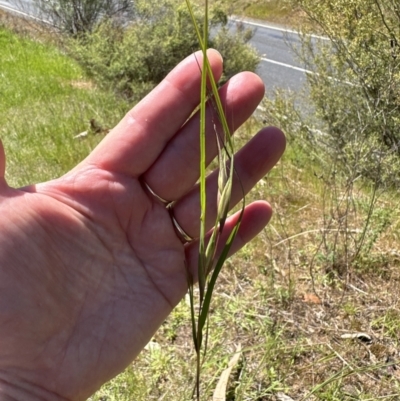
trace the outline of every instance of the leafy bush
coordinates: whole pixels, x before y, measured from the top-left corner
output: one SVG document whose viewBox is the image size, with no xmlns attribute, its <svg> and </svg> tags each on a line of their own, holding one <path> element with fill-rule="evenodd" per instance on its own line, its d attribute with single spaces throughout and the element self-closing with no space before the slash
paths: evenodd
<svg viewBox="0 0 400 401">
<path fill-rule="evenodd" d="M 313 23 L 328 40 L 319 41 L 304 34 L 302 41 L 302 49 L 299 55 L 307 69 L 314 70 L 316 74 L 308 75 L 309 93 L 320 130 L 324 134 L 317 139 L 307 134 L 307 138 L 323 146 L 329 159 L 340 165 L 342 169 L 355 171 L 381 185 L 398 186 L 400 167 L 399 159 L 400 153 L 400 58 L 398 58 L 400 38 L 398 28 L 400 21 L 400 9 L 397 0 L 337 0 L 326 2 L 314 0 L 294 0 L 307 14 Z"/>
<path fill-rule="evenodd" d="M 308 155 L 308 160 L 301 159 L 297 164 L 300 169 L 306 168 L 304 164 L 313 166 L 313 173 L 322 187 L 320 196 L 322 204 L 320 238 L 316 252 L 309 258 L 310 272 L 317 261 L 322 261 L 327 271 L 346 277 L 351 267 L 360 266 L 373 259 L 371 251 L 391 223 L 390 217 L 382 213 L 381 199 L 394 188 L 398 189 L 400 184 L 400 79 L 399 35 L 400 9 L 396 0 L 334 0 L 327 2 L 315 0 L 292 0 L 295 4 L 301 6 L 312 22 L 313 30 L 318 30 L 327 39 L 319 39 L 305 33 L 301 39 L 302 45 L 298 53 L 306 69 L 315 72 L 307 75 L 308 86 L 303 99 L 299 100 L 278 92 L 274 99 L 264 100 L 266 122 L 279 125 L 289 136 L 291 146 L 301 149 L 301 155 Z"/>
<path fill-rule="evenodd" d="M 71 42 L 70 48 L 73 55 L 96 81 L 105 86 L 111 86 L 118 92 L 129 98 L 139 99 L 165 77 L 165 76 L 179 61 L 199 48 L 197 37 L 185 3 L 177 0 L 146 1 L 140 0 L 134 4 L 136 17 L 129 26 L 123 27 L 110 20 L 102 23 L 91 33 L 86 33 L 78 39 Z M 222 27 L 210 41 L 210 46 L 217 48 L 221 53 L 225 61 L 224 77 L 229 77 L 242 70 L 255 70 L 259 61 L 256 51 L 247 45 L 252 33 L 245 30 L 238 30 L 235 34 L 230 33 L 226 27 L 227 20 L 226 15 L 219 10 L 214 10 L 211 25 L 216 29 Z M 202 27 L 202 13 L 198 9 L 197 13 L 199 26 Z"/>
<path fill-rule="evenodd" d="M 226 81 L 234 75 L 241 71 L 255 71 L 259 63 L 259 58 L 254 49 L 247 44 L 253 34 L 252 30 L 245 29 L 242 24 L 238 24 L 236 32 L 232 33 L 225 25 L 218 32 L 210 41 L 211 48 L 212 47 L 219 50 L 224 59 L 224 74 L 221 81 Z"/>
<path fill-rule="evenodd" d="M 130 0 L 33 0 L 36 9 L 41 15 L 41 17 L 63 32 L 72 35 L 76 35 L 85 32 L 90 32 L 102 18 L 126 18 L 132 15 L 133 9 L 133 2 Z"/>
</svg>

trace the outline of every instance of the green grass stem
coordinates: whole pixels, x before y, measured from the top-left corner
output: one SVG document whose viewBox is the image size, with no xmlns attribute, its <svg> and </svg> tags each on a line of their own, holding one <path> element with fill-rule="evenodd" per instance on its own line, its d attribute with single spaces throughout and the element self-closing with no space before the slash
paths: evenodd
<svg viewBox="0 0 400 401">
<path fill-rule="evenodd" d="M 230 234 L 219 257 L 216 254 L 219 244 L 220 236 L 224 228 L 230 207 L 230 202 L 233 184 L 234 164 L 234 148 L 230 130 L 212 71 L 207 55 L 209 33 L 208 29 L 209 23 L 208 17 L 209 11 L 208 1 L 205 2 L 203 29 L 202 33 L 196 21 L 190 1 L 185 0 L 193 22 L 194 28 L 198 37 L 198 41 L 203 54 L 203 61 L 201 69 L 200 133 L 200 204 L 201 208 L 200 219 L 198 272 L 199 299 L 195 300 L 192 281 L 189 282 L 189 294 L 191 306 L 191 315 L 194 346 L 197 354 L 195 391 L 197 400 L 200 399 L 201 366 L 206 354 L 209 325 L 209 315 L 212 296 L 217 280 L 228 254 L 239 227 L 244 208 L 244 202 L 240 217 Z M 211 102 L 215 110 L 222 128 L 223 134 L 222 139 L 215 127 L 215 138 L 218 149 L 218 163 L 219 167 L 218 184 L 218 206 L 214 229 L 206 246 L 206 201 L 206 110 L 207 102 Z M 198 314 L 196 315 L 194 306 L 197 301 L 198 307 Z"/>
</svg>

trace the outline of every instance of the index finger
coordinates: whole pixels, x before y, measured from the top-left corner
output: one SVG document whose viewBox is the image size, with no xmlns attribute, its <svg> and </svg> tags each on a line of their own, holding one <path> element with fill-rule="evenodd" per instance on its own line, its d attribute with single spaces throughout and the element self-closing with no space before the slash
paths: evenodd
<svg viewBox="0 0 400 401">
<path fill-rule="evenodd" d="M 201 50 L 188 57 L 175 67 L 157 87 L 131 110 L 95 149 L 84 162 L 95 165 L 100 168 L 110 171 L 136 177 L 142 174 L 153 164 L 168 142 L 189 117 L 200 101 L 200 91 L 201 73 L 200 68 L 203 59 Z M 208 50 L 207 55 L 216 81 L 218 81 L 222 73 L 222 58 L 216 50 Z"/>
</svg>

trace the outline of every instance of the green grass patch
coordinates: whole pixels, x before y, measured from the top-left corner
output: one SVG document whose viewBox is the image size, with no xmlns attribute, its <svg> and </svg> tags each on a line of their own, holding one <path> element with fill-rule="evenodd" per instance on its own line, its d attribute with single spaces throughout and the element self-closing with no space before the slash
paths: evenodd
<svg viewBox="0 0 400 401">
<path fill-rule="evenodd" d="M 87 129 L 91 118 L 110 128 L 118 121 L 129 106 L 117 98 L 112 93 L 97 89 L 95 85 L 86 78 L 78 64 L 54 46 L 32 40 L 26 37 L 16 35 L 0 26 L 0 61 L 2 78 L 0 82 L 0 135 L 5 147 L 7 158 L 7 180 L 12 185 L 19 186 L 56 177 L 67 171 L 88 154 L 99 141 L 102 135 L 86 137 L 84 141 L 75 139 L 74 136 Z"/>
</svg>

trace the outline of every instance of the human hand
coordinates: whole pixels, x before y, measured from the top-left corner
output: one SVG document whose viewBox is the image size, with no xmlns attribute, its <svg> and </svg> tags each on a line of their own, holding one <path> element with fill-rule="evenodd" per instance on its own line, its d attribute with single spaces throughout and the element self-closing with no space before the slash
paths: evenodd
<svg viewBox="0 0 400 401">
<path fill-rule="evenodd" d="M 146 189 L 145 183 L 162 198 L 175 202 L 172 212 L 183 229 L 192 237 L 196 237 L 199 230 L 199 203 L 196 183 L 199 173 L 199 115 L 191 116 L 200 99 L 200 76 L 198 64 L 193 54 L 176 67 L 158 87 L 129 112 L 84 161 L 59 179 L 19 189 L 10 188 L 4 178 L 5 167 L 4 152 L 0 144 L 0 400 L 84 400 L 104 383 L 120 372 L 136 357 L 187 290 L 186 264 L 194 276 L 197 268 L 198 241 L 183 244 L 176 234 L 169 214 L 164 205 Z M 245 191 L 249 191 L 272 167 L 283 153 L 285 142 L 282 132 L 274 128 L 267 128 L 258 133 L 235 157 L 236 170 Z M 242 73 L 230 80 L 220 91 L 228 120 L 233 131 L 250 116 L 263 97 L 264 87 L 260 79 L 252 73 Z M 270 206 L 263 200 L 246 206 L 241 226 L 232 248 L 234 253 L 264 228 L 271 216 Z M 217 176 L 214 172 L 207 182 L 207 227 L 211 229 L 216 213 Z M 209 108 L 207 157 L 210 162 L 216 155 L 213 109 Z M 216 80 L 222 74 L 222 63 L 218 52 L 209 51 L 209 58 Z M 241 186 L 235 185 L 232 196 L 232 206 L 242 198 Z M 239 216 L 233 215 L 226 223 L 224 234 L 228 234 Z M 201 63 L 201 52 L 195 56 Z"/>
</svg>

